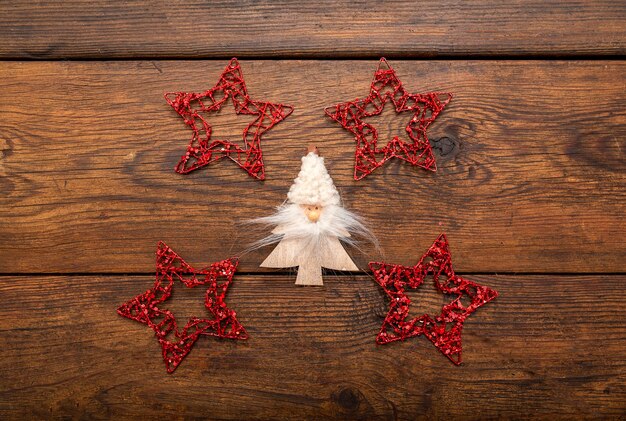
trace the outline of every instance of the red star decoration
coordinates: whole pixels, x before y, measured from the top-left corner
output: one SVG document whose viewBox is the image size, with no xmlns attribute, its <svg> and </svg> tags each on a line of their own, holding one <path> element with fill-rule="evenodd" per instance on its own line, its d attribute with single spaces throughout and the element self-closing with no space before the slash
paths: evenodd
<svg viewBox="0 0 626 421">
<path fill-rule="evenodd" d="M 422 257 L 417 265 L 412 267 L 373 262 L 368 265 L 373 272 L 376 281 L 383 289 L 391 300 L 390 308 L 376 340 L 380 345 L 424 334 L 436 347 L 457 366 L 462 362 L 461 354 L 462 350 L 461 335 L 463 324 L 467 317 L 477 309 L 498 296 L 497 291 L 457 276 L 453 271 L 447 238 L 443 233 Z M 444 305 L 440 314 L 436 316 L 425 315 L 407 320 L 411 301 L 405 292 L 406 288 L 416 289 L 423 283 L 426 277 L 432 275 L 435 287 L 440 292 L 454 297 L 452 301 Z"/>
<path fill-rule="evenodd" d="M 248 336 L 243 326 L 238 322 L 235 312 L 226 306 L 224 299 L 238 264 L 237 259 L 227 259 L 200 270 L 196 270 L 188 264 L 183 259 L 164 243 L 159 242 L 156 254 L 156 280 L 154 286 L 144 293 L 137 296 L 119 307 L 117 311 L 120 315 L 147 325 L 153 330 L 160 344 L 167 371 L 171 374 L 189 352 L 201 334 L 232 339 L 247 339 Z M 192 288 L 202 285 L 206 286 L 205 306 L 211 315 L 211 318 L 191 317 L 182 330 L 179 330 L 175 317 L 170 311 L 159 307 L 163 303 L 171 296 L 175 280 L 181 281 L 185 287 Z"/>
<path fill-rule="evenodd" d="M 170 92 L 165 94 L 165 99 L 183 119 L 193 132 L 192 138 L 185 154 L 181 158 L 175 169 L 177 173 L 186 174 L 227 156 L 254 178 L 264 181 L 265 175 L 261 145 L 261 136 L 292 113 L 293 107 L 286 105 L 267 102 L 253 101 L 248 95 L 239 63 L 234 57 L 225 69 L 214 87 L 202 93 Z M 242 135 L 244 148 L 228 140 L 212 140 L 212 126 L 200 113 L 210 113 L 219 111 L 230 98 L 237 114 L 257 116 L 243 131 Z M 204 136 L 199 135 L 202 128 Z"/>
<path fill-rule="evenodd" d="M 406 91 L 396 74 L 383 57 L 372 81 L 369 97 L 362 99 L 357 99 L 326 108 L 325 112 L 329 117 L 338 122 L 347 130 L 354 134 L 356 143 L 354 179 L 359 180 L 368 175 L 391 158 L 395 157 L 428 170 L 436 171 L 436 162 L 426 133 L 427 129 L 452 98 L 452 93 L 432 92 L 421 94 L 411 94 Z M 380 114 L 388 101 L 394 105 L 396 113 L 411 112 L 412 117 L 407 124 L 406 133 L 413 143 L 406 143 L 396 136 L 383 147 L 378 147 L 378 132 L 375 127 L 363 121 L 363 119 Z"/>
</svg>

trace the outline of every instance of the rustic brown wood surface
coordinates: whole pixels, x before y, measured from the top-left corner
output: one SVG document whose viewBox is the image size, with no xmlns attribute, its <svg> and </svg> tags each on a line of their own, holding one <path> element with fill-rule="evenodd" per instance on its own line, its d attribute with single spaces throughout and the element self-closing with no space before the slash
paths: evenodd
<svg viewBox="0 0 626 421">
<path fill-rule="evenodd" d="M 379 347 L 373 342 L 386 309 L 382 292 L 369 277 L 327 277 L 324 288 L 297 288 L 287 276 L 237 276 L 226 300 L 251 334 L 249 341 L 232 342 L 203 337 L 173 375 L 166 375 L 157 341 L 146 326 L 115 315 L 116 306 L 151 286 L 153 278 L 146 276 L 108 276 L 0 277 L 2 346 L 0 400 L 2 418 L 45 418 L 61 414 L 74 418 L 177 418 L 191 415 L 216 419 L 262 419 L 292 417 L 300 419 L 365 419 L 466 418 L 538 416 L 563 419 L 619 416 L 624 414 L 626 372 L 624 276 L 473 276 L 469 278 L 497 289 L 502 295 L 469 317 L 463 333 L 465 366 L 455 367 L 423 337 Z M 169 308 L 189 316 L 201 310 L 202 290 L 175 291 Z M 417 296 L 424 308 L 440 306 L 444 298 L 425 285 Z"/>
<path fill-rule="evenodd" d="M 626 3 L 618 1 L 374 1 L 214 1 L 34 2 L 0 1 L 0 350 L 0 420 L 9 419 L 431 419 L 626 419 L 626 221 Z M 317 144 L 348 208 L 366 217 L 382 248 L 347 249 L 361 269 L 372 259 L 413 265 L 441 231 L 449 234 L 455 271 L 497 290 L 501 295 L 469 317 L 463 332 L 463 366 L 454 366 L 424 337 L 378 347 L 374 340 L 387 309 L 387 299 L 369 274 L 325 273 L 323 287 L 296 287 L 294 270 L 259 269 L 272 247 L 244 254 L 248 245 L 268 232 L 239 222 L 270 214 L 285 198 L 308 144 Z M 164 240 L 194 266 L 241 254 L 241 266 L 226 299 L 251 336 L 247 342 L 202 338 L 174 374 L 167 375 L 156 339 L 147 327 L 116 315 L 117 306 L 152 286 L 157 240 Z M 294 105 L 295 113 L 262 137 L 267 181 L 254 181 L 231 162 L 222 161 L 183 177 L 173 171 L 192 134 L 162 97 L 165 91 L 202 91 L 213 86 L 230 57 L 239 56 L 251 98 Z M 324 115 L 324 107 L 366 95 L 379 56 L 386 56 L 407 88 L 413 92 L 450 91 L 456 96 L 428 131 L 439 164 L 436 174 L 393 161 L 358 183 L 352 179 L 354 144 L 352 136 Z M 181 319 L 204 314 L 202 289 L 176 289 L 166 306 Z M 217 138 L 236 138 L 250 120 L 227 109 L 209 118 Z M 437 313 L 446 299 L 427 284 L 412 292 L 411 316 Z M 385 138 L 402 132 L 408 118 L 389 109 L 372 120 Z"/>
<path fill-rule="evenodd" d="M 344 56 L 429 56 L 440 54 L 459 56 L 486 55 L 589 55 L 624 54 L 626 50 L 626 4 L 622 1 L 600 0 L 551 1 L 535 0 L 477 1 L 451 0 L 435 2 L 322 0 L 313 2 L 297 2 L 282 0 L 250 1 L 187 1 L 147 2 L 140 0 L 110 2 L 79 0 L 34 3 L 26 0 L 0 2 L 0 57 L 47 59 L 56 58 L 200 57 L 249 56 Z"/>
<path fill-rule="evenodd" d="M 391 62 L 410 91 L 447 90 L 455 93 L 454 99 L 429 130 L 440 168 L 435 174 L 398 162 L 389 163 L 361 182 L 352 180 L 354 142 L 351 135 L 324 115 L 323 107 L 367 94 L 376 61 L 243 61 L 243 69 L 252 98 L 294 104 L 295 112 L 263 137 L 267 182 L 255 181 L 229 161 L 219 162 L 183 177 L 173 171 L 192 134 L 162 97 L 167 90 L 199 91 L 214 86 L 225 61 L 135 61 L 127 62 L 11 62 L 0 65 L 0 138 L 2 142 L 0 213 L 0 272 L 14 273 L 152 272 L 155 242 L 162 239 L 191 260 L 208 262 L 241 253 L 249 244 L 267 233 L 235 223 L 271 213 L 285 198 L 308 143 L 315 142 L 329 162 L 329 169 L 348 206 L 368 219 L 387 257 L 400 264 L 414 263 L 441 231 L 449 234 L 457 271 L 471 272 L 626 272 L 625 213 L 626 63 L 622 61 L 465 61 Z M 227 109 L 215 119 L 218 131 L 234 133 L 249 121 Z M 378 120 L 382 135 L 399 132 L 409 117 L 389 112 Z M 255 271 L 271 249 L 246 254 L 240 270 Z M 354 255 L 362 268 L 368 261 L 382 256 L 367 248 L 364 255 Z"/>
</svg>

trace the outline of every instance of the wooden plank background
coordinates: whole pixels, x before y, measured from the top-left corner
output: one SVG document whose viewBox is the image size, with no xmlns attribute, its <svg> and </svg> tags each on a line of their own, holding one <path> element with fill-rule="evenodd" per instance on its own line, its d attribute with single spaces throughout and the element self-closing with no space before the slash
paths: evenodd
<svg viewBox="0 0 626 421">
<path fill-rule="evenodd" d="M 245 61 L 243 65 L 251 94 L 257 98 L 295 104 L 294 114 L 263 137 L 268 180 L 260 184 L 228 161 L 182 176 L 172 171 L 190 139 L 190 132 L 161 96 L 166 90 L 200 90 L 215 83 L 225 62 L 130 62 L 42 63 L 5 63 L 1 72 L 2 132 L 9 135 L 2 164 L 7 183 L 0 213 L 7 224 L 0 239 L 0 248 L 7 257 L 0 264 L 5 272 L 55 273 L 78 272 L 151 272 L 154 268 L 153 249 L 160 238 L 193 260 L 222 259 L 238 253 L 264 234 L 234 223 L 269 214 L 283 199 L 300 166 L 299 158 L 309 142 L 316 142 L 330 162 L 330 171 L 349 206 L 368 218 L 386 256 L 404 264 L 414 263 L 442 230 L 449 234 L 460 272 L 625 272 L 626 245 L 616 232 L 623 232 L 625 184 L 623 152 L 626 127 L 626 69 L 624 62 L 501 62 L 479 61 L 392 62 L 409 89 L 420 92 L 430 89 L 453 90 L 456 98 L 432 126 L 431 136 L 439 154 L 436 174 L 393 162 L 361 182 L 353 181 L 354 143 L 352 136 L 324 115 L 323 107 L 367 93 L 376 62 L 368 61 Z M 256 271 L 269 250 L 262 250 L 242 258 L 242 271 Z M 381 258 L 371 250 L 360 262 Z M 406 116 L 396 120 L 406 125 Z"/>
<path fill-rule="evenodd" d="M 101 2 L 74 0 L 34 4 L 26 0 L 0 2 L 0 55 L 26 59 L 168 57 L 173 58 L 222 57 L 236 55 L 240 57 L 325 57 L 332 56 L 376 58 L 380 55 L 399 57 L 429 57 L 440 54 L 460 57 L 494 55 L 528 56 L 616 55 L 626 53 L 626 2 L 611 0 L 576 0 L 547 2 L 540 0 L 469 1 L 453 0 L 429 2 L 358 0 L 320 0 L 313 2 L 296 2 L 285 0 L 245 1 L 221 0 L 208 2 L 195 0 Z"/>
<path fill-rule="evenodd" d="M 36 3 L 20 1 L 0 3 L 0 295 L 4 300 L 0 313 L 0 419 L 82 418 L 341 419 L 626 418 L 625 241 L 626 151 L 626 4 L 612 1 L 398 2 L 188 2 L 147 3 L 143 1 Z M 351 252 L 362 269 L 372 259 L 412 265 L 442 231 L 449 234 L 456 272 L 500 291 L 500 296 L 468 319 L 464 333 L 464 365 L 456 368 L 424 338 L 381 347 L 373 342 L 386 311 L 385 297 L 369 275 L 328 274 L 324 288 L 296 288 L 293 270 L 271 272 L 257 267 L 269 249 L 244 254 L 228 300 L 252 336 L 246 343 L 202 339 L 173 375 L 166 375 L 156 340 L 145 327 L 115 315 L 116 306 L 152 285 L 156 241 L 164 240 L 196 267 L 240 253 L 264 232 L 240 222 L 270 213 L 282 201 L 299 168 L 299 158 L 309 143 L 317 143 L 347 206 L 366 217 L 381 242 L 383 255 L 369 247 Z M 294 105 L 295 113 L 262 138 L 268 180 L 258 183 L 226 160 L 183 177 L 172 171 L 191 135 L 163 98 L 164 91 L 200 91 L 212 87 L 231 55 L 239 57 L 251 97 Z M 325 106 L 366 95 L 379 56 L 386 55 L 409 91 L 446 90 L 456 96 L 429 131 L 439 169 L 434 174 L 393 161 L 358 183 L 352 179 L 354 139 L 322 113 Z M 176 291 L 167 306 L 182 317 L 202 312 L 200 291 Z M 248 122 L 228 111 L 210 118 L 219 134 L 232 137 Z M 435 311 L 445 299 L 426 287 L 411 296 L 424 312 Z M 373 121 L 386 134 L 397 133 L 407 118 L 387 112 Z"/>
<path fill-rule="evenodd" d="M 154 282 L 150 276 L 5 277 L 0 284 L 4 305 L 0 329 L 14 333 L 4 346 L 0 369 L 10 380 L 0 390 L 5 417 L 45 418 L 61 413 L 69 417 L 162 418 L 176 414 L 221 419 L 264 419 L 291 416 L 310 419 L 349 418 L 410 419 L 426 416 L 434 418 L 547 416 L 561 418 L 600 414 L 606 417 L 623 415 L 626 392 L 626 353 L 623 346 L 626 329 L 622 289 L 625 276 L 472 276 L 476 281 L 497 287 L 502 295 L 467 320 L 464 333 L 464 366 L 454 366 L 424 338 L 386 346 L 376 346 L 374 341 L 386 309 L 381 291 L 369 277 L 327 277 L 324 288 L 296 288 L 291 277 L 239 276 L 229 292 L 229 303 L 251 335 L 246 343 L 201 339 L 173 375 L 166 375 L 160 356 L 160 347 L 148 328 L 115 315 L 115 306 Z M 176 310 L 188 309 L 181 314 L 191 315 L 203 298 L 199 289 L 178 298 Z M 438 304 L 432 299 L 423 305 Z"/>
</svg>

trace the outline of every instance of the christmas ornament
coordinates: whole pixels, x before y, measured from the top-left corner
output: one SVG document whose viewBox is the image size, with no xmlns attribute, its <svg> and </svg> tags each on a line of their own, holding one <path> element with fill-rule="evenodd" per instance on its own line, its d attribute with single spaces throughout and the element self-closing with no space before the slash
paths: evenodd
<svg viewBox="0 0 626 421">
<path fill-rule="evenodd" d="M 443 233 L 422 257 L 418 264 L 412 267 L 382 263 L 369 263 L 376 282 L 380 285 L 391 300 L 390 308 L 376 340 L 380 345 L 424 334 L 435 346 L 455 364 L 459 365 L 462 361 L 461 356 L 462 349 L 461 336 L 464 320 L 477 309 L 498 296 L 497 291 L 457 276 L 453 270 L 447 237 Z M 437 290 L 444 294 L 451 296 L 451 301 L 444 305 L 439 315 L 424 315 L 407 320 L 411 301 L 405 292 L 407 288 L 414 289 L 419 288 L 430 275 Z"/>
<path fill-rule="evenodd" d="M 202 93 L 170 92 L 165 94 L 165 99 L 183 119 L 193 132 L 192 138 L 185 154 L 181 158 L 175 169 L 178 173 L 185 174 L 226 157 L 232 160 L 254 178 L 264 180 L 265 176 L 261 145 L 261 138 L 263 134 L 290 115 L 294 108 L 290 106 L 276 103 L 254 101 L 249 97 L 238 61 L 234 57 L 225 69 L 214 87 Z M 242 132 L 243 148 L 233 141 L 225 139 L 213 139 L 211 122 L 202 115 L 206 113 L 216 113 L 230 100 L 232 101 L 236 113 L 255 116 L 254 120 Z"/>
<path fill-rule="evenodd" d="M 452 93 L 434 92 L 419 94 L 412 94 L 406 91 L 395 72 L 382 57 L 373 79 L 368 97 L 338 104 L 325 109 L 326 114 L 355 135 L 356 144 L 354 180 L 360 180 L 390 159 L 395 157 L 425 169 L 435 171 L 436 167 L 435 159 L 426 133 L 427 129 L 452 98 Z M 407 112 L 410 116 L 405 130 L 412 143 L 403 142 L 397 135 L 380 148 L 378 144 L 378 131 L 374 126 L 366 122 L 367 118 L 381 113 L 387 103 L 391 103 L 397 113 Z"/>
<path fill-rule="evenodd" d="M 120 315 L 147 325 L 154 331 L 161 348 L 167 371 L 171 373 L 176 369 L 184 357 L 188 354 L 200 335 L 206 335 L 232 339 L 247 339 L 248 336 L 244 328 L 237 320 L 235 311 L 228 308 L 224 300 L 227 290 L 231 283 L 238 264 L 237 259 L 227 259 L 200 270 L 196 270 L 188 264 L 183 259 L 164 243 L 159 242 L 156 254 L 156 280 L 154 286 L 144 293 L 137 296 L 119 307 L 117 311 Z M 177 321 L 173 313 L 163 307 L 164 302 L 171 296 L 176 281 L 183 283 L 176 288 L 184 287 L 191 288 L 202 286 L 206 287 L 205 306 L 210 314 L 208 318 L 191 317 L 181 331 L 178 327 Z"/>
<path fill-rule="evenodd" d="M 271 235 L 256 243 L 254 248 L 259 248 L 263 246 L 278 243 L 276 247 L 260 266 L 274 268 L 298 267 L 296 285 L 323 285 L 322 268 L 346 271 L 358 271 L 357 267 L 344 249 L 340 241 L 350 244 L 355 244 L 354 234 L 376 243 L 374 237 L 355 214 L 342 207 L 339 194 L 325 167 L 323 158 L 318 155 L 316 148 L 310 147 L 307 155 L 302 158 L 301 170 L 290 189 L 287 200 L 274 215 L 258 219 L 254 221 L 274 227 Z"/>
</svg>

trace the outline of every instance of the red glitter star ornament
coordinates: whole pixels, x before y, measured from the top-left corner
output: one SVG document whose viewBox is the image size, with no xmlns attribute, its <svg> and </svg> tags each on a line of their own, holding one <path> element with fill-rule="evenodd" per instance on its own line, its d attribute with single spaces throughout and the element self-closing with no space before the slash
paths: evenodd
<svg viewBox="0 0 626 421">
<path fill-rule="evenodd" d="M 384 344 L 424 334 L 436 347 L 457 366 L 462 362 L 461 354 L 462 350 L 461 335 L 463 324 L 467 317 L 477 309 L 498 296 L 497 291 L 457 276 L 453 271 L 447 238 L 443 233 L 422 257 L 417 265 L 413 267 L 372 262 L 368 265 L 373 272 L 376 282 L 380 285 L 391 300 L 390 308 L 377 337 L 377 343 Z M 436 289 L 444 294 L 452 296 L 452 300 L 443 306 L 440 314 L 433 316 L 426 314 L 410 319 L 408 318 L 411 301 L 405 292 L 406 288 L 417 289 L 428 276 L 432 276 Z"/>
<path fill-rule="evenodd" d="M 355 135 L 356 145 L 354 180 L 361 180 L 390 159 L 395 157 L 428 170 L 436 171 L 436 162 L 426 133 L 427 129 L 452 98 L 452 93 L 434 92 L 419 94 L 412 94 L 406 91 L 396 74 L 383 57 L 373 79 L 368 97 L 338 104 L 324 109 L 327 115 Z M 411 143 L 404 142 L 397 135 L 385 145 L 378 147 L 378 131 L 374 126 L 363 121 L 368 117 L 378 115 L 383 111 L 385 104 L 390 102 L 394 105 L 396 113 L 410 112 L 411 118 L 407 124 L 406 131 Z"/>
<path fill-rule="evenodd" d="M 265 175 L 261 145 L 261 136 L 292 113 L 293 107 L 286 105 L 252 100 L 248 95 L 240 66 L 234 57 L 225 69 L 214 87 L 202 93 L 170 92 L 165 94 L 165 99 L 183 119 L 193 132 L 192 138 L 185 154 L 181 158 L 175 169 L 177 173 L 186 174 L 227 156 L 254 178 L 264 181 Z M 219 111 L 230 98 L 237 114 L 257 116 L 242 132 L 243 148 L 228 139 L 212 139 L 212 125 L 202 114 Z M 200 134 L 201 129 L 205 134 Z"/>
<path fill-rule="evenodd" d="M 171 374 L 189 352 L 201 334 L 232 339 L 248 339 L 247 333 L 236 317 L 236 313 L 226 306 L 224 299 L 239 262 L 233 258 L 216 263 L 197 271 L 164 243 L 159 242 L 156 254 L 156 280 L 154 286 L 144 293 L 137 296 L 119 307 L 117 311 L 120 315 L 147 325 L 153 330 L 160 344 L 167 371 Z M 160 307 L 171 295 L 176 280 L 181 281 L 184 287 L 193 288 L 199 286 L 206 286 L 205 306 L 211 315 L 210 318 L 191 317 L 180 331 L 175 317 L 169 310 Z"/>
</svg>

